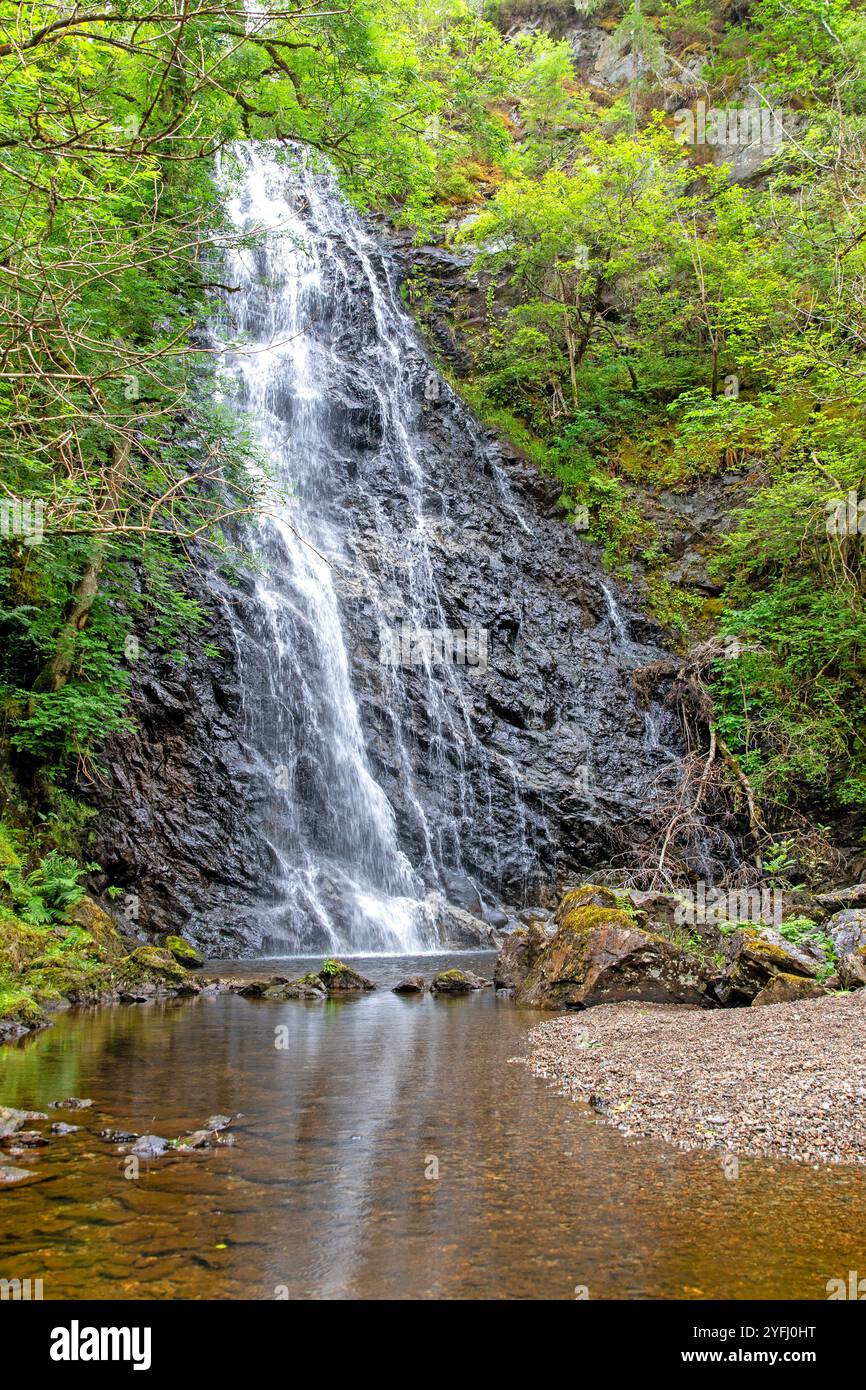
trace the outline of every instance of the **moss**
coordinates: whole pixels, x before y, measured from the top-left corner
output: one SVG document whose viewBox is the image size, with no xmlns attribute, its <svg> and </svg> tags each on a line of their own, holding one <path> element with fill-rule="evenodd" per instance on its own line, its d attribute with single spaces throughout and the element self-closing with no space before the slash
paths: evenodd
<svg viewBox="0 0 866 1390">
<path fill-rule="evenodd" d="M 634 929 L 635 925 L 633 917 L 617 906 L 584 905 L 570 908 L 560 920 L 560 929 L 574 933 L 588 933 L 598 927 L 606 927 Z"/>
<path fill-rule="evenodd" d="M 171 935 L 164 938 L 164 946 L 170 953 L 176 962 L 188 968 L 196 968 L 204 965 L 204 957 L 193 945 L 182 937 L 177 935 Z"/>
<path fill-rule="evenodd" d="M 464 982 L 466 978 L 465 973 L 455 967 L 437 974 L 436 978 L 440 980 L 445 980 L 459 982 Z"/>
</svg>

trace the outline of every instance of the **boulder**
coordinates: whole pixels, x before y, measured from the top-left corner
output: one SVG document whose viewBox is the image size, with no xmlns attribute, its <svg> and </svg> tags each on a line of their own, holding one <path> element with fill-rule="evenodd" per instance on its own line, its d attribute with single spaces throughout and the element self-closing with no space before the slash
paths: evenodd
<svg viewBox="0 0 866 1390">
<path fill-rule="evenodd" d="M 406 977 L 397 983 L 393 988 L 392 992 L 399 994 L 420 994 L 424 992 L 425 988 L 425 981 L 423 976 L 419 975 L 412 975 Z"/>
<path fill-rule="evenodd" d="M 483 910 L 482 899 L 475 883 L 470 877 L 456 873 L 445 873 L 444 878 L 444 888 L 449 902 L 475 917 L 481 917 Z"/>
<path fill-rule="evenodd" d="M 490 982 L 472 972 L 453 968 L 437 973 L 434 977 L 430 986 L 431 993 L 438 994 L 466 994 L 488 986 Z"/>
<path fill-rule="evenodd" d="M 836 954 L 840 959 L 849 955 L 854 954 L 866 947 L 866 910 L 859 908 L 849 908 L 836 913 L 825 923 L 823 930 L 832 941 Z"/>
<path fill-rule="evenodd" d="M 491 949 L 497 947 L 501 938 L 499 931 L 492 925 L 467 911 L 447 903 L 437 902 L 435 906 L 435 917 L 441 943 L 443 948 L 470 949 Z"/>
<path fill-rule="evenodd" d="M 824 997 L 828 992 L 824 986 L 813 979 L 801 975 L 779 972 L 755 996 L 751 1002 L 751 1007 L 796 1002 L 806 999 Z"/>
<path fill-rule="evenodd" d="M 376 988 L 375 983 L 339 960 L 328 959 L 318 973 L 318 978 L 325 987 L 329 995 L 341 993 L 371 991 Z"/>
<path fill-rule="evenodd" d="M 514 996 L 517 1003 L 552 1009 L 583 1008 L 602 1003 L 638 1000 L 660 1003 L 706 1005 L 709 975 L 700 958 L 662 937 L 637 928 L 627 913 L 607 906 L 591 905 L 571 907 L 557 932 Z"/>
<path fill-rule="evenodd" d="M 749 1002 L 778 974 L 796 975 L 814 979 L 826 960 L 817 948 L 789 943 L 777 932 L 768 928 L 749 927 L 741 930 L 737 935 L 734 955 L 725 980 L 726 1002 Z"/>
<path fill-rule="evenodd" d="M 504 940 L 494 968 L 493 982 L 496 989 L 516 989 L 522 984 L 530 970 L 547 947 L 550 939 L 539 924 L 521 927 L 509 934 Z"/>
</svg>

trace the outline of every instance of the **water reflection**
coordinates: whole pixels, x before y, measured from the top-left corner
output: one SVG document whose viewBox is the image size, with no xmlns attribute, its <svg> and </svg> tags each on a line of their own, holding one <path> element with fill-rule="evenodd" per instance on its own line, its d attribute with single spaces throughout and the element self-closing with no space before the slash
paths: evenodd
<svg viewBox="0 0 866 1390">
<path fill-rule="evenodd" d="M 281 1285 L 294 1297 L 572 1298 L 576 1284 L 588 1286 L 591 1297 L 825 1297 L 826 1280 L 866 1266 L 866 1182 L 860 1169 L 821 1170 L 745 1159 L 735 1182 L 726 1179 L 719 1156 L 682 1155 L 660 1144 L 627 1139 L 507 1060 L 523 1050 L 523 1034 L 539 1017 L 487 992 L 464 999 L 396 997 L 384 988 L 373 995 L 322 1005 L 247 1001 L 234 996 L 70 1014 L 27 1046 L 2 1050 L 2 1102 L 37 1108 L 68 1093 L 94 1097 L 94 1110 L 72 1117 L 83 1129 L 18 1162 L 38 1172 L 37 1182 L 1 1192 L 0 1276 L 44 1277 L 46 1297 L 272 1297 Z M 138 1181 L 126 1180 L 117 1151 L 96 1136 L 106 1125 L 172 1136 L 218 1112 L 239 1112 L 236 1147 L 143 1163 Z M 429 977 L 435 961 L 357 962 L 388 986 L 415 967 Z M 274 1046 L 284 1026 L 288 1047 Z M 491 958 L 474 963 L 490 974 Z"/>
</svg>

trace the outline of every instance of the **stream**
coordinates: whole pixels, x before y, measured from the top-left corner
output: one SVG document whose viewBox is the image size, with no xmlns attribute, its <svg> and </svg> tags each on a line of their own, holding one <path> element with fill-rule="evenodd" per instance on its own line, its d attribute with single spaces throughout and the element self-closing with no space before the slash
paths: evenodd
<svg viewBox="0 0 866 1390">
<path fill-rule="evenodd" d="M 458 958 L 429 956 L 354 959 L 380 987 L 373 994 L 320 1004 L 255 1002 L 233 995 L 68 1012 L 26 1045 L 2 1049 L 4 1102 L 39 1109 L 69 1094 L 93 1099 L 89 1111 L 47 1113 L 82 1127 L 17 1161 L 39 1175 L 4 1197 L 0 1265 L 3 1277 L 43 1278 L 45 1299 L 350 1298 L 572 1299 L 584 1287 L 590 1298 L 824 1298 L 827 1280 L 857 1267 L 866 1215 L 866 1195 L 860 1172 L 741 1158 L 738 1179 L 726 1179 L 720 1155 L 679 1152 L 661 1143 L 629 1138 L 509 1060 L 526 1052 L 526 1031 L 544 1017 L 486 989 L 469 997 L 395 996 L 389 987 L 413 969 L 429 976 Z M 123 1154 L 97 1135 L 106 1126 L 173 1137 L 218 1113 L 238 1114 L 234 1146 L 141 1162 L 138 1179 L 125 1178 Z M 493 957 L 461 955 L 458 963 L 491 975 Z M 268 962 L 286 974 L 310 968 L 309 960 Z"/>
</svg>

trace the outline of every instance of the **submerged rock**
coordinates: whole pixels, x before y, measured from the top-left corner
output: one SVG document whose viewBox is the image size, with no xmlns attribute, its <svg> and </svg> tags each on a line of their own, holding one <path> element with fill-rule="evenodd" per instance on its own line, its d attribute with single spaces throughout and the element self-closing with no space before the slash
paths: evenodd
<svg viewBox="0 0 866 1390">
<path fill-rule="evenodd" d="M 149 1158 L 156 1158 L 164 1155 L 169 1149 L 169 1141 L 159 1136 L 150 1134 L 141 1136 L 133 1143 L 129 1151 L 134 1156 Z"/>
<path fill-rule="evenodd" d="M 584 1008 L 596 1004 L 629 1000 L 698 1005 L 708 1004 L 709 974 L 701 958 L 664 938 L 644 931 L 621 909 L 597 905 L 575 906 L 572 901 L 561 915 L 561 926 L 520 986 L 515 997 L 518 1003 L 546 1008 Z"/>
<path fill-rule="evenodd" d="M 393 987 L 392 992 L 399 994 L 419 994 L 423 993 L 426 987 L 424 977 L 419 974 L 406 977 L 400 981 Z"/>
<path fill-rule="evenodd" d="M 39 1148 L 47 1146 L 49 1142 L 41 1132 L 36 1130 L 24 1130 L 22 1129 L 9 1136 L 16 1149 Z"/>
<path fill-rule="evenodd" d="M 86 1099 L 74 1097 L 69 1097 L 63 1100 L 54 1101 L 49 1104 L 50 1109 L 80 1110 L 92 1107 L 93 1103 L 92 1099 Z"/>
<path fill-rule="evenodd" d="M 32 1171 L 19 1168 L 13 1165 L 4 1164 L 0 1164 L 0 1185 L 13 1185 L 35 1175 Z"/>
<path fill-rule="evenodd" d="M 494 968 L 493 982 L 496 989 L 514 989 L 521 985 L 532 968 L 551 940 L 540 925 L 535 924 L 518 928 L 505 938 Z"/>
<path fill-rule="evenodd" d="M 751 1007 L 797 1002 L 806 999 L 819 998 L 827 995 L 827 989 L 816 980 L 806 976 L 779 972 L 756 995 L 751 1002 Z"/>
</svg>

